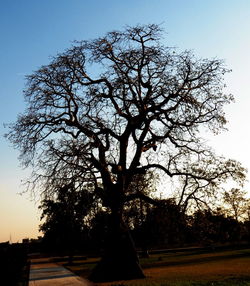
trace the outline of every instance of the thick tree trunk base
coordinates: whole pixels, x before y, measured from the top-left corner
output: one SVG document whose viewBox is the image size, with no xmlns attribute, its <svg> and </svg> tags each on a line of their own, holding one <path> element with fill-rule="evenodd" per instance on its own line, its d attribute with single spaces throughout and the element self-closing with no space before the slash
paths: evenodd
<svg viewBox="0 0 250 286">
<path fill-rule="evenodd" d="M 107 248 L 102 259 L 94 269 L 88 279 L 94 282 L 108 282 L 122 280 L 140 279 L 145 277 L 139 263 L 138 257 L 131 237 L 129 231 L 125 230 L 121 230 L 120 233 L 113 234 L 113 235 L 108 237 L 108 241 Z"/>
<path fill-rule="evenodd" d="M 90 276 L 87 278 L 93 282 L 110 282 L 115 281 L 124 280 L 141 279 L 146 277 L 143 273 L 141 268 L 138 263 L 131 263 L 131 262 L 128 264 L 123 261 L 115 261 L 111 259 L 103 258 L 99 263 L 94 269 Z"/>
</svg>

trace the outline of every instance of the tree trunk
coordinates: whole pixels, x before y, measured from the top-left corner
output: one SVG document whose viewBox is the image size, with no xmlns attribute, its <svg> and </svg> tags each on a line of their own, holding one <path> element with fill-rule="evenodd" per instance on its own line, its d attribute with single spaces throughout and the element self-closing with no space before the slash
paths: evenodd
<svg viewBox="0 0 250 286">
<path fill-rule="evenodd" d="M 113 210 L 110 218 L 109 227 L 109 231 L 107 236 L 104 254 L 101 260 L 95 268 L 89 277 L 90 280 L 94 282 L 107 282 L 121 280 L 125 280 L 145 278 L 142 270 L 139 264 L 139 260 L 136 251 L 132 238 L 128 229 L 123 222 L 121 213 L 117 210 Z"/>
</svg>

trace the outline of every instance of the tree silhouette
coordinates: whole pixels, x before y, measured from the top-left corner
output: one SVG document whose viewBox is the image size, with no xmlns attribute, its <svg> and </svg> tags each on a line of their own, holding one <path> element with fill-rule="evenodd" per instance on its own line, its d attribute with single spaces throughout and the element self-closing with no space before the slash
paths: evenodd
<svg viewBox="0 0 250 286">
<path fill-rule="evenodd" d="M 249 215 L 249 200 L 246 198 L 247 192 L 237 188 L 233 188 L 228 191 L 225 191 L 223 195 L 224 202 L 228 207 L 227 211 L 229 215 L 230 215 L 237 221 L 238 221 L 245 217 L 246 219 Z"/>
<path fill-rule="evenodd" d="M 42 212 L 41 217 L 42 223 L 40 226 L 40 231 L 44 232 L 43 243 L 46 249 L 47 250 L 73 254 L 75 250 L 83 248 L 87 240 L 86 234 L 88 233 L 88 226 L 86 218 L 94 216 L 93 212 L 96 207 L 96 201 L 93 193 L 86 189 L 76 190 L 73 183 L 70 184 L 57 189 L 54 198 L 51 197 L 43 199 L 39 207 Z"/>
<path fill-rule="evenodd" d="M 232 243 L 239 242 L 241 238 L 241 231 L 242 225 L 231 217 L 227 217 L 221 210 L 212 212 L 211 210 L 199 210 L 195 212 L 191 218 L 192 234 L 196 243 L 209 246 L 218 243 Z"/>
<path fill-rule="evenodd" d="M 223 75 L 228 71 L 220 60 L 196 59 L 190 51 L 179 52 L 160 43 L 162 32 L 159 26 L 153 24 L 144 26 L 128 27 L 123 31 L 114 31 L 96 40 L 79 42 L 69 49 L 53 58 L 50 64 L 43 66 L 27 78 L 27 85 L 24 93 L 28 108 L 11 127 L 8 137 L 21 152 L 20 158 L 25 166 L 33 166 L 32 184 L 42 186 L 45 193 L 52 193 L 56 190 L 55 186 L 61 186 L 73 181 L 79 188 L 89 183 L 111 214 L 110 226 L 106 249 L 103 258 L 90 277 L 93 281 L 106 281 L 118 279 L 128 279 L 144 277 L 140 267 L 134 246 L 123 219 L 124 204 L 137 199 L 150 201 L 150 197 L 141 192 L 131 192 L 130 184 L 135 176 L 151 171 L 158 171 L 162 177 L 171 178 L 187 176 L 195 180 L 202 180 L 212 184 L 221 170 L 217 169 L 212 176 L 207 176 L 207 172 L 200 172 L 201 168 L 185 168 L 185 162 L 202 162 L 211 152 L 203 143 L 200 137 L 201 128 L 207 128 L 216 133 L 223 129 L 226 122 L 223 110 L 224 105 L 231 102 L 233 98 L 223 92 Z M 237 167 L 230 165 L 223 172 L 226 177 L 237 171 Z"/>
<path fill-rule="evenodd" d="M 218 193 L 220 192 L 221 186 L 226 181 L 231 178 L 240 185 L 242 186 L 244 182 L 246 174 L 246 169 L 242 167 L 240 163 L 234 160 L 230 159 L 226 160 L 222 157 L 216 156 L 210 153 L 204 158 L 200 158 L 198 162 L 194 162 L 186 161 L 186 170 L 189 170 L 189 173 L 179 176 L 179 184 L 175 194 L 178 206 L 180 206 L 183 213 L 185 213 L 191 209 L 195 209 L 210 208 L 215 205 L 215 199 L 218 203 Z M 197 174 L 199 176 L 193 176 L 193 174 Z"/>
</svg>

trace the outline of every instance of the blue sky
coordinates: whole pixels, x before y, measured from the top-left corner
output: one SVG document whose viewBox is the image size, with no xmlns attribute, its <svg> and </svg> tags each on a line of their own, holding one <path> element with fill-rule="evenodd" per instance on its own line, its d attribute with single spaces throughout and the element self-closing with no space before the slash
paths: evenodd
<svg viewBox="0 0 250 286">
<path fill-rule="evenodd" d="M 70 46 L 74 40 L 90 39 L 100 36 L 109 31 L 122 28 L 126 25 L 130 25 L 154 23 L 161 24 L 166 32 L 164 43 L 170 46 L 177 46 L 180 50 L 191 49 L 199 57 L 206 58 L 217 57 L 225 60 L 227 66 L 233 70 L 231 74 L 226 77 L 227 90 L 233 93 L 236 99 L 236 103 L 226 108 L 229 121 L 229 131 L 214 138 L 209 137 L 211 143 L 218 153 L 241 161 L 246 167 L 250 168 L 249 142 L 249 123 L 250 89 L 249 85 L 250 47 L 250 1 L 244 0 L 127 0 L 106 0 L 12 0 L 1 2 L 0 11 L 0 33 L 1 37 L 0 54 L 0 145 L 1 154 L 0 175 L 0 241 L 9 240 L 10 234 L 14 242 L 24 237 L 33 237 L 38 234 L 39 214 L 37 210 L 37 203 L 33 202 L 28 194 L 21 196 L 16 194 L 25 190 L 20 183 L 28 172 L 22 170 L 17 159 L 18 154 L 2 136 L 7 130 L 3 128 L 3 124 L 15 121 L 18 114 L 24 110 L 25 106 L 22 95 L 22 91 L 25 86 L 24 76 L 31 73 L 40 66 L 48 63 L 50 57 Z"/>
</svg>

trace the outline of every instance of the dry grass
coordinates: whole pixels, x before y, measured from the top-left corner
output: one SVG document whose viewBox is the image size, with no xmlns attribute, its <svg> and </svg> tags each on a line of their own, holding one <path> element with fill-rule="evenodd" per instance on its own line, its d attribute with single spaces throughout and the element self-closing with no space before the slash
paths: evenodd
<svg viewBox="0 0 250 286">
<path fill-rule="evenodd" d="M 237 250 L 206 253 L 189 252 L 181 253 L 157 255 L 153 255 L 148 259 L 142 259 L 141 262 L 145 274 L 147 278 L 142 280 L 120 281 L 109 283 L 98 283 L 99 286 L 118 285 L 124 285 L 132 286 L 136 285 L 159 286 L 171 285 L 175 286 L 208 285 L 233 285 L 237 286 L 244 285 L 250 285 L 250 252 L 249 248 L 244 250 Z M 71 270 L 84 277 L 94 265 L 89 261 L 85 261 L 85 264 L 80 264 L 70 267 Z"/>
<path fill-rule="evenodd" d="M 150 267 L 145 269 L 144 271 L 147 277 L 160 278 L 164 278 L 168 280 L 179 279 L 209 279 L 213 277 L 238 276 L 250 276 L 250 251 L 249 254 L 246 250 L 244 251 L 231 251 L 216 253 L 197 254 L 186 256 L 186 255 L 174 257 L 169 257 L 169 261 L 166 257 L 159 262 L 154 265 L 158 267 Z M 163 264 L 165 259 L 165 265 Z"/>
<path fill-rule="evenodd" d="M 215 280 L 219 280 L 227 278 L 235 278 L 250 277 L 250 257 L 248 258 L 244 258 L 228 259 L 217 261 L 212 261 L 201 263 L 200 261 L 197 265 L 196 263 L 186 265 L 170 266 L 165 267 L 149 268 L 144 271 L 149 281 L 150 279 L 157 280 L 163 280 L 171 282 L 175 281 L 196 280 L 209 280 L 207 281 Z"/>
</svg>

